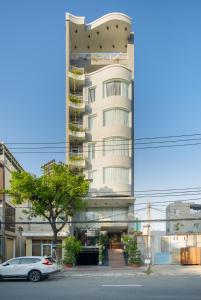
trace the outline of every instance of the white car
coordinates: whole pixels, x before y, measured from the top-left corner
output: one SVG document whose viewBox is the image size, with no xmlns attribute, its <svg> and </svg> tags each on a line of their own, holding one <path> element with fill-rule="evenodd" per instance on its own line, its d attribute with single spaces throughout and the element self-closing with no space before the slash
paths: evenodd
<svg viewBox="0 0 201 300">
<path fill-rule="evenodd" d="M 9 260 L 0 265 L 0 279 L 9 278 L 26 278 L 33 282 L 37 282 L 41 280 L 43 278 L 48 277 L 48 275 L 57 271 L 57 264 L 53 258 L 52 257 L 32 256 L 27 256 L 23 257 L 17 257 Z"/>
</svg>

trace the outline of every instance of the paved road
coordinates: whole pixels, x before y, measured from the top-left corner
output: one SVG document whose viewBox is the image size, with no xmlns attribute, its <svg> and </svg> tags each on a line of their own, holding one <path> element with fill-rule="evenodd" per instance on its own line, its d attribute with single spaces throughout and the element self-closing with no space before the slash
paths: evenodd
<svg viewBox="0 0 201 300">
<path fill-rule="evenodd" d="M 150 277 L 112 277 L 65 277 L 61 275 L 61 276 L 52 277 L 39 283 L 33 283 L 23 280 L 4 281 L 0 283 L 0 299 L 3 300 L 77 300 L 113 300 L 111 299 L 120 300 L 155 300 L 159 299 L 166 300 L 201 300 L 201 276 L 185 276 L 178 277 L 170 276 L 166 278 L 165 276 Z"/>
</svg>

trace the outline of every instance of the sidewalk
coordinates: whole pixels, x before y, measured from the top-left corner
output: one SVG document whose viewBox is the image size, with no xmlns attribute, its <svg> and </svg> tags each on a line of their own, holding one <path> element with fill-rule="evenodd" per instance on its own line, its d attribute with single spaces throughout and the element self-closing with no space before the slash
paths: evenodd
<svg viewBox="0 0 201 300">
<path fill-rule="evenodd" d="M 146 266 L 138 267 L 130 267 L 128 266 L 124 268 L 112 268 L 109 266 L 81 266 L 73 268 L 64 269 L 59 272 L 54 276 L 71 277 L 118 277 L 143 276 L 147 277 L 146 270 Z M 170 265 L 155 265 L 151 267 L 152 272 L 148 275 L 151 276 L 201 276 L 201 266 L 192 266 Z"/>
</svg>

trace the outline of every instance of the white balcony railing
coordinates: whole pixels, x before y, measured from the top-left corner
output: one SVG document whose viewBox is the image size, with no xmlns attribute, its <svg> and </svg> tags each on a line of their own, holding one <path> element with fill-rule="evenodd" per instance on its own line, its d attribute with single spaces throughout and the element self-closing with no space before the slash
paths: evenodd
<svg viewBox="0 0 201 300">
<path fill-rule="evenodd" d="M 120 53 L 115 52 L 117 53 L 72 53 L 71 56 L 71 63 L 72 65 L 83 66 L 83 68 L 89 65 L 101 65 L 116 64 L 120 64 L 127 65 L 128 63 L 128 54 L 126 53 Z"/>
<path fill-rule="evenodd" d="M 83 155 L 83 153 L 75 153 L 71 152 L 69 158 L 69 165 L 72 167 L 81 168 L 85 168 L 86 164 L 85 166 L 85 159 Z"/>
<path fill-rule="evenodd" d="M 81 111 L 81 112 L 85 110 L 85 105 L 83 101 L 83 96 L 75 94 L 71 94 L 69 97 L 69 104 L 71 109 L 73 110 L 77 110 Z"/>
<path fill-rule="evenodd" d="M 80 125 L 75 123 L 70 123 L 69 126 L 69 135 L 71 139 L 75 139 L 84 140 L 85 138 L 85 130 L 83 126 L 84 125 Z"/>
</svg>

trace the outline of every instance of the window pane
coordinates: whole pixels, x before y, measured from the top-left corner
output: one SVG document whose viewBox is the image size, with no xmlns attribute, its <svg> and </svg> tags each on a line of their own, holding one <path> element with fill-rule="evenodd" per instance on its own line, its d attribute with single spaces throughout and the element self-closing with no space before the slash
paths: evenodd
<svg viewBox="0 0 201 300">
<path fill-rule="evenodd" d="M 88 159 L 91 160 L 95 158 L 95 144 L 94 143 L 92 144 L 88 144 Z"/>
<path fill-rule="evenodd" d="M 90 103 L 95 102 L 95 88 L 90 88 L 88 92 L 88 99 Z"/>
<path fill-rule="evenodd" d="M 95 126 L 95 122 L 96 116 L 89 116 L 88 119 L 88 128 L 89 130 L 93 130 Z"/>
<path fill-rule="evenodd" d="M 129 127 L 129 112 L 123 109 L 115 108 L 103 112 L 103 125 L 106 126 L 112 124 L 118 124 Z"/>
<path fill-rule="evenodd" d="M 114 167 L 110 167 L 108 168 L 104 168 L 104 183 L 108 185 L 128 184 L 129 184 L 129 170 L 128 168 Z"/>
<path fill-rule="evenodd" d="M 128 83 L 124 81 L 122 83 L 122 91 L 121 95 L 124 97 L 128 97 Z"/>
<path fill-rule="evenodd" d="M 19 259 L 13 259 L 8 261 L 9 265 L 14 265 L 19 263 Z"/>
<path fill-rule="evenodd" d="M 20 264 L 30 264 L 35 263 L 40 261 L 40 259 L 32 258 L 24 258 L 20 259 Z"/>
<path fill-rule="evenodd" d="M 128 97 L 128 89 L 129 83 L 123 80 L 111 80 L 113 81 L 105 82 L 104 85 L 104 96 L 106 97 L 115 96 L 119 96 Z"/>
<path fill-rule="evenodd" d="M 112 155 L 123 156 L 129 156 L 129 140 L 124 138 L 118 137 L 111 137 L 113 138 L 108 138 L 104 139 L 103 145 L 104 149 L 103 155 L 108 156 Z"/>
</svg>

